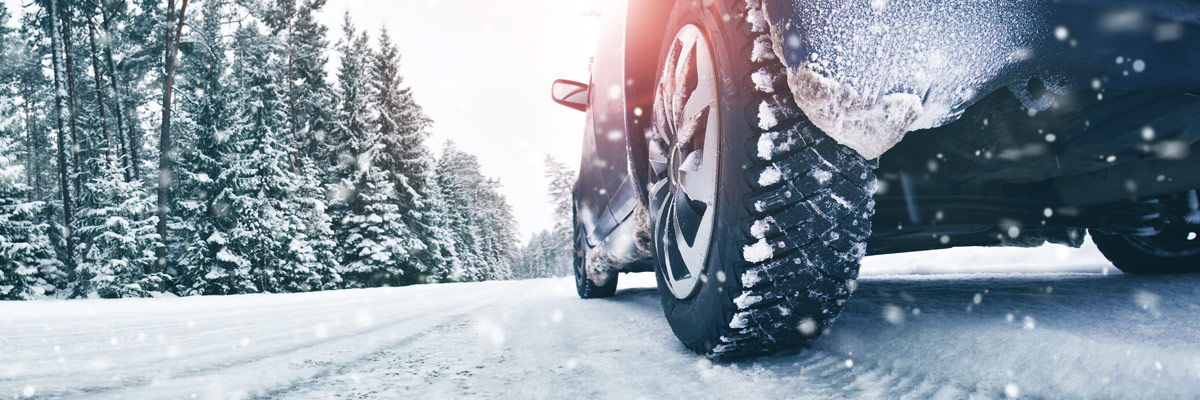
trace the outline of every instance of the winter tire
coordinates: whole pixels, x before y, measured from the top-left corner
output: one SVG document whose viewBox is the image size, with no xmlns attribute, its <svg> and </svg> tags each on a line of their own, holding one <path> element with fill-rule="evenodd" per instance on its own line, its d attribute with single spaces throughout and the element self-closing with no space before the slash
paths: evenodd
<svg viewBox="0 0 1200 400">
<path fill-rule="evenodd" d="M 1195 223 L 1200 217 L 1198 210 L 1197 191 L 1190 191 L 1175 198 L 1185 206 L 1180 208 L 1187 215 L 1182 218 L 1172 219 L 1173 223 L 1166 226 L 1158 234 L 1150 236 L 1117 235 L 1101 233 L 1094 230 L 1090 232 L 1096 245 L 1103 255 L 1119 269 L 1126 273 L 1135 274 L 1186 273 L 1200 272 L 1200 224 Z"/>
<path fill-rule="evenodd" d="M 835 319 L 853 289 L 873 213 L 874 163 L 828 138 L 805 118 L 789 95 L 783 64 L 774 57 L 764 22 L 748 20 L 746 4 L 740 1 L 710 1 L 676 0 L 661 47 L 653 113 L 654 127 L 648 138 L 650 201 L 659 289 L 668 324 L 686 347 L 698 353 L 719 357 L 754 354 L 804 342 L 821 334 Z"/>
<path fill-rule="evenodd" d="M 611 297 L 615 292 L 618 278 L 618 274 L 614 273 L 610 274 L 603 284 L 597 284 L 587 276 L 586 262 L 587 264 L 587 241 L 577 217 L 573 211 L 573 244 L 574 248 L 573 259 L 573 268 L 577 292 L 580 298 L 586 299 Z"/>
</svg>

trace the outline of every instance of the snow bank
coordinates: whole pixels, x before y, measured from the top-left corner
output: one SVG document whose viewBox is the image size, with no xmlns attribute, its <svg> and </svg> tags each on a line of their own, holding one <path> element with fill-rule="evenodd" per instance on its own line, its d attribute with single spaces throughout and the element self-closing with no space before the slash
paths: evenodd
<svg viewBox="0 0 1200 400">
<path fill-rule="evenodd" d="M 1103 256 L 1089 237 L 1080 248 L 1071 248 L 1063 245 L 1049 244 L 1034 248 L 1002 247 L 961 247 L 948 249 L 870 256 L 863 259 L 860 274 L 866 276 L 925 275 L 1036 272 L 1046 272 L 1115 274 L 1119 273 Z"/>
</svg>

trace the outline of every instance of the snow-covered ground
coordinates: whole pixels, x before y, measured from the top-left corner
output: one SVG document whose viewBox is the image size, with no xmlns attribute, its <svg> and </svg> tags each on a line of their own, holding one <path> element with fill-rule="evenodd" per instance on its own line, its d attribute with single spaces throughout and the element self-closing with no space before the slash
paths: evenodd
<svg viewBox="0 0 1200 400">
<path fill-rule="evenodd" d="M 1051 246 L 1035 249 L 965 249 L 868 258 L 854 297 L 833 329 L 810 347 L 732 363 L 714 362 L 686 351 L 674 338 L 662 316 L 652 274 L 623 275 L 617 296 L 606 300 L 579 300 L 569 279 L 454 284 L 299 294 L 149 299 L 12 302 L 0 303 L 0 397 L 79 398 L 373 398 L 1001 398 L 1011 395 L 1038 398 L 1194 398 L 1200 391 L 1200 276 L 1133 277 L 1120 274 L 1089 245 L 1077 251 Z"/>
</svg>

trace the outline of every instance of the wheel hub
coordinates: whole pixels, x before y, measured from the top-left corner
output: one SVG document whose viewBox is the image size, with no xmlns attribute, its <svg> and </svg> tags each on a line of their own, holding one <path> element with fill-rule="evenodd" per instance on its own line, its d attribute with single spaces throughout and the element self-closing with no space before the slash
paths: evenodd
<svg viewBox="0 0 1200 400">
<path fill-rule="evenodd" d="M 648 139 L 649 159 L 652 168 L 651 211 L 655 219 L 655 241 L 660 272 L 673 295 L 681 299 L 691 296 L 702 283 L 715 224 L 716 202 L 719 153 L 720 124 L 715 67 L 709 42 L 695 25 L 685 25 L 676 35 L 667 54 L 656 90 L 654 109 L 654 130 Z"/>
</svg>

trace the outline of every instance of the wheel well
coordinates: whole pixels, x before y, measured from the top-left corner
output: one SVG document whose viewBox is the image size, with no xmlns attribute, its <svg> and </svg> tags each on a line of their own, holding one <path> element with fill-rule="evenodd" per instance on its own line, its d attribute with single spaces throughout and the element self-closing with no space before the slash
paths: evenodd
<svg viewBox="0 0 1200 400">
<path fill-rule="evenodd" d="M 655 0 L 651 1 L 630 2 L 627 14 L 625 38 L 625 66 L 626 88 L 625 92 L 627 153 L 629 162 L 629 171 L 637 189 L 639 203 L 645 207 L 648 197 L 647 179 L 648 173 L 646 140 L 645 133 L 651 126 L 651 116 L 658 63 L 658 53 L 674 1 L 670 0 Z"/>
</svg>

